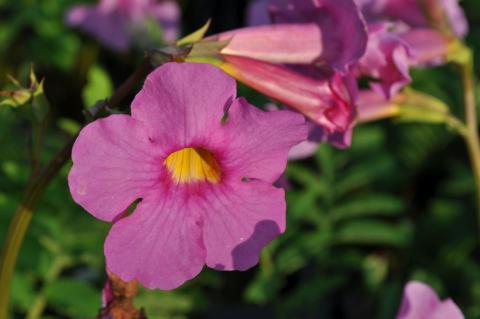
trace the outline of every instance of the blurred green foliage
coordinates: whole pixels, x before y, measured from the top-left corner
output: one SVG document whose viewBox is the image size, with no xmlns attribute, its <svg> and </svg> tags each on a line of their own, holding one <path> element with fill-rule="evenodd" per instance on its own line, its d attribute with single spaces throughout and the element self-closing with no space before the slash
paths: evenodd
<svg viewBox="0 0 480 319">
<path fill-rule="evenodd" d="M 451 296 L 470 318 L 480 318 L 480 271 L 475 213 L 474 185 L 463 141 L 441 126 L 387 122 L 363 125 L 355 129 L 352 148 L 344 151 L 323 144 L 311 159 L 290 163 L 286 175 L 289 181 L 287 232 L 264 250 L 259 266 L 245 272 L 217 272 L 207 269 L 199 276 L 179 289 L 169 292 L 141 290 L 135 302 L 146 309 L 149 318 L 289 318 L 392 318 L 397 311 L 403 285 L 407 280 L 416 279 L 430 283 L 443 297 Z M 90 38 L 64 26 L 63 19 L 64 10 L 77 1 L 70 0 L 0 1 L 0 87 L 7 88 L 6 73 L 27 80 L 30 63 L 34 62 L 45 82 L 46 94 L 52 107 L 42 159 L 48 160 L 69 136 L 77 132 L 82 121 L 81 110 L 108 96 L 114 87 L 123 81 L 138 60 L 138 55 L 117 55 L 96 45 Z M 73 202 L 69 194 L 66 179 L 69 167 L 65 167 L 49 187 L 36 212 L 19 257 L 12 292 L 14 318 L 94 318 L 100 305 L 100 294 L 105 277 L 102 247 L 109 225 L 94 219 Z M 21 110 L 0 107 L 0 240 L 4 237 L 10 219 L 20 199 L 30 171 L 27 147 L 30 142 L 31 129 Z M 434 95 L 447 103 L 455 114 L 462 116 L 459 77 L 452 65 L 434 69 L 413 71 L 414 88 Z M 463 2 L 471 23 L 470 45 L 476 49 L 477 61 L 480 57 L 480 2 L 468 0 Z M 265 103 L 265 98 L 241 86 L 240 93 L 259 105 Z"/>
</svg>

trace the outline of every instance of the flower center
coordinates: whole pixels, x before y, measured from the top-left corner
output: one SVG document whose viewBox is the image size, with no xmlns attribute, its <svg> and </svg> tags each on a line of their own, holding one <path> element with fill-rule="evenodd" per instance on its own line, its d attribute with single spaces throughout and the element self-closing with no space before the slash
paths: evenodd
<svg viewBox="0 0 480 319">
<path fill-rule="evenodd" d="M 218 183 L 221 176 L 220 167 L 214 156 L 209 151 L 202 148 L 195 148 L 187 147 L 172 153 L 165 159 L 164 163 L 171 174 L 173 180 L 179 184 L 183 183 L 207 181 L 211 183 Z"/>
</svg>

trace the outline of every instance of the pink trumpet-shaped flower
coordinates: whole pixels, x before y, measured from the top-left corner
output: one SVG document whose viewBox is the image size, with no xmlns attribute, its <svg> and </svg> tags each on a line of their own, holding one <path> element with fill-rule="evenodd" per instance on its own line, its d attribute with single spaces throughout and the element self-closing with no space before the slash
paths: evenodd
<svg viewBox="0 0 480 319">
<path fill-rule="evenodd" d="M 100 41 L 109 47 L 116 50 L 123 51 L 130 47 L 135 36 L 139 35 L 142 36 L 147 32 L 145 25 L 148 19 L 152 19 L 162 27 L 163 36 L 166 41 L 172 41 L 177 38 L 179 31 L 180 10 L 175 0 L 164 0 L 157 3 L 155 0 L 100 0 L 98 5 L 92 6 L 81 5 L 76 6 L 69 10 L 66 16 L 66 20 L 69 25 L 76 26 L 88 33 L 92 34 Z"/>
<path fill-rule="evenodd" d="M 289 148 L 306 138 L 306 128 L 303 117 L 290 111 L 263 112 L 250 105 L 242 98 L 237 98 L 235 81 L 217 68 L 207 64 L 191 63 L 170 63 L 160 67 L 148 76 L 142 89 L 135 98 L 131 107 L 132 115 L 113 115 L 90 124 L 81 131 L 72 151 L 73 166 L 69 175 L 70 190 L 75 201 L 97 218 L 111 222 L 136 200 L 141 199 L 132 214 L 115 222 L 104 244 L 107 268 L 126 282 L 135 279 L 148 288 L 173 289 L 197 275 L 205 265 L 218 270 L 245 270 L 257 264 L 261 248 L 285 230 L 285 202 L 283 190 L 272 186 L 285 169 Z"/>
<path fill-rule="evenodd" d="M 317 0 L 285 1 L 271 1 L 269 8 L 273 21 L 272 25 L 258 25 L 265 21 L 266 13 L 250 19 L 256 25 L 223 33 L 207 38 L 206 41 L 228 41 L 226 45 L 220 52 L 223 59 L 222 68 L 235 78 L 262 93 L 303 114 L 319 127 L 315 135 L 321 135 L 323 140 L 334 141 L 334 145 L 348 146 L 350 142 L 351 129 L 355 113 L 355 101 L 356 85 L 349 68 L 364 54 L 367 41 L 366 29 L 358 9 L 352 0 Z M 259 8 L 265 10 L 267 4 L 261 1 L 256 3 Z"/>
<path fill-rule="evenodd" d="M 309 77 L 293 69 L 283 66 L 246 58 L 231 56 L 224 56 L 225 62 L 222 67 L 225 71 L 240 81 L 288 106 L 304 115 L 312 122 L 319 127 L 320 132 L 314 134 L 322 136 L 321 140 L 338 141 L 334 145 L 346 148 L 350 143 L 350 131 L 355 115 L 354 103 L 356 96 L 356 88 L 353 77 L 341 75 L 337 72 L 329 78 L 321 78 Z M 339 136 L 346 136 L 340 140 Z"/>
<path fill-rule="evenodd" d="M 463 319 L 464 317 L 461 311 L 455 303 L 450 299 L 448 299 L 441 301 L 433 289 L 421 282 L 411 281 L 405 286 L 404 290 L 403 299 L 398 313 L 395 319 Z"/>
</svg>

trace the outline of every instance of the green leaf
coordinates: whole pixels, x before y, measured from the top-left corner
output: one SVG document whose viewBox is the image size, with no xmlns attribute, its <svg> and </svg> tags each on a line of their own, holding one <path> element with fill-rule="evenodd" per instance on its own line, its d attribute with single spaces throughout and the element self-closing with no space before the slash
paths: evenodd
<svg viewBox="0 0 480 319">
<path fill-rule="evenodd" d="M 113 85 L 111 80 L 108 74 L 103 68 L 98 65 L 94 65 L 89 71 L 87 77 L 87 84 L 83 90 L 82 95 L 83 101 L 85 106 L 88 107 L 93 106 L 97 101 L 108 98 L 112 94 L 113 90 Z"/>
<path fill-rule="evenodd" d="M 400 247 L 405 247 L 410 242 L 412 234 L 412 228 L 410 224 L 406 222 L 395 224 L 385 222 L 376 220 L 363 220 L 350 222 L 342 226 L 335 235 L 335 241 L 339 244 L 347 244 L 360 245 L 364 244 L 369 245 L 384 245 Z"/>
<path fill-rule="evenodd" d="M 211 22 L 210 18 L 202 27 L 190 34 L 178 40 L 176 43 L 177 46 L 181 46 L 191 44 L 196 42 L 200 40 L 204 37 L 210 26 Z"/>
<path fill-rule="evenodd" d="M 31 277 L 24 274 L 22 275 L 15 273 L 13 277 L 12 288 L 12 293 L 11 291 L 13 305 L 19 309 L 25 311 L 29 309 L 33 302 L 35 297 L 34 292 L 34 286 L 33 281 Z"/>
<path fill-rule="evenodd" d="M 208 62 L 210 60 L 210 64 L 217 65 L 223 62 L 223 60 L 220 54 L 221 50 L 229 44 L 230 40 L 225 40 L 223 41 L 202 41 L 194 43 L 191 50 L 186 58 L 186 61 L 194 61 L 199 59 L 203 59 Z"/>
<path fill-rule="evenodd" d="M 185 319 L 187 318 L 186 314 L 190 312 L 194 306 L 193 298 L 189 296 L 176 291 L 167 291 L 169 292 L 155 290 L 151 290 L 140 288 L 139 295 L 134 298 L 134 303 L 137 308 L 143 308 L 147 311 L 148 318 L 168 319 L 172 318 L 179 319 Z"/>
<path fill-rule="evenodd" d="M 58 121 L 58 127 L 63 131 L 73 136 L 74 135 L 80 131 L 81 125 L 77 122 L 73 120 L 66 118 L 60 118 Z"/>
<path fill-rule="evenodd" d="M 350 198 L 346 203 L 339 203 L 331 210 L 330 217 L 337 221 L 360 217 L 381 216 L 397 216 L 402 213 L 404 206 L 403 202 L 399 198 L 386 194 L 372 193 L 374 194 L 368 194 L 355 198 Z"/>
<path fill-rule="evenodd" d="M 100 299 L 100 291 L 96 291 L 87 283 L 70 279 L 62 279 L 52 283 L 47 289 L 46 293 L 49 303 L 59 312 L 65 315 L 71 316 L 75 318 L 94 317 L 101 306 Z"/>
<path fill-rule="evenodd" d="M 272 300 L 275 293 L 279 291 L 282 285 L 282 282 L 280 277 L 273 274 L 266 274 L 263 272 L 259 272 L 256 278 L 250 284 L 247 288 L 245 292 L 245 296 L 246 300 L 258 304 L 267 304 L 271 300 Z"/>
</svg>

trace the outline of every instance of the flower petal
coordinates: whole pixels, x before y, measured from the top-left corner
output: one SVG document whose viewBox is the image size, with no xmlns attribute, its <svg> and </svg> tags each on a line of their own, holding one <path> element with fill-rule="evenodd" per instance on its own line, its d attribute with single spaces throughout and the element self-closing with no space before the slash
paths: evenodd
<svg viewBox="0 0 480 319">
<path fill-rule="evenodd" d="M 328 79 L 315 79 L 297 72 L 285 66 L 273 64 L 237 56 L 224 56 L 226 62 L 221 66 L 225 71 L 240 81 L 262 93 L 294 109 L 303 114 L 316 123 L 320 114 L 331 108 L 335 108 L 337 101 L 336 96 L 332 93 L 332 89 Z"/>
<path fill-rule="evenodd" d="M 202 241 L 200 211 L 192 205 L 195 203 L 182 198 L 174 187 L 173 193 L 165 193 L 161 196 L 151 196 L 140 202 L 132 214 L 114 224 L 105 242 L 105 252 L 107 268 L 125 281 L 136 279 L 144 286 L 151 289 L 156 288 L 167 290 L 173 289 L 197 275 L 203 267 L 205 259 L 205 251 Z"/>
<path fill-rule="evenodd" d="M 372 89 L 382 92 L 388 100 L 393 96 L 402 88 L 412 81 L 409 74 L 410 58 L 410 54 L 408 44 L 394 33 L 389 31 L 387 24 L 375 24 L 369 26 L 369 39 L 367 49 L 365 55 L 359 60 L 359 69 L 361 74 L 371 77 L 379 81 L 370 83 Z"/>
<path fill-rule="evenodd" d="M 434 290 L 427 285 L 421 282 L 411 281 L 405 286 L 403 298 L 397 318 L 398 319 L 416 319 L 420 318 L 451 319 L 462 319 L 464 318 L 461 312 L 455 304 L 449 300 L 441 302 Z"/>
<path fill-rule="evenodd" d="M 270 19 L 268 15 L 268 10 L 269 0 L 253 0 L 249 2 L 247 9 L 247 14 L 246 18 L 247 22 L 246 24 L 249 26 L 261 25 L 265 25 L 270 23 Z"/>
<path fill-rule="evenodd" d="M 166 0 L 158 3 L 153 2 L 149 8 L 148 6 L 148 14 L 152 15 L 159 23 L 162 27 L 163 38 L 167 41 L 173 41 L 177 39 L 180 32 L 180 22 L 181 12 L 178 4 L 176 1 Z"/>
<path fill-rule="evenodd" d="M 315 23 L 319 25 L 321 32 L 321 38 L 323 50 L 319 62 L 323 64 L 331 65 L 337 70 L 346 73 L 348 65 L 354 63 L 364 54 L 367 42 L 367 36 L 366 29 L 359 10 L 353 0 L 273 0 L 270 8 L 272 19 L 275 23 Z"/>
<path fill-rule="evenodd" d="M 170 147 L 172 151 L 178 149 L 196 144 L 204 144 L 219 125 L 224 114 L 224 109 L 228 107 L 235 97 L 236 93 L 236 82 L 219 69 L 211 65 L 200 63 L 168 63 L 154 70 L 147 78 L 143 88 L 136 96 L 131 107 L 132 117 L 143 122 L 148 126 L 150 134 L 156 142 Z"/>
<path fill-rule="evenodd" d="M 289 24 L 285 24 L 267 25 L 243 28 L 219 34 L 209 40 L 214 39 L 217 41 L 229 41 L 227 45 L 221 50 L 221 54 L 245 57 L 267 62 L 283 64 L 310 64 L 315 62 L 322 54 L 322 38 L 321 31 L 318 25 L 314 23 L 293 23 Z"/>
<path fill-rule="evenodd" d="M 272 183 L 278 179 L 285 169 L 287 161 L 287 155 L 290 148 L 305 139 L 307 135 L 307 130 L 304 117 L 299 114 L 287 110 L 266 112 L 260 110 L 251 105 L 245 99 L 241 98 L 233 102 L 228 112 L 228 117 L 222 128 L 223 133 L 220 137 L 224 140 L 221 144 L 227 145 L 222 154 L 222 163 L 226 170 L 237 180 L 245 177 L 259 179 Z"/>
<path fill-rule="evenodd" d="M 73 147 L 72 154 L 73 166 L 68 177 L 70 191 L 75 201 L 97 218 L 107 221 L 112 221 L 120 214 L 135 200 L 143 195 L 150 187 L 156 183 L 161 169 L 161 163 L 156 161 L 156 153 L 158 148 L 152 148 L 144 127 L 137 121 L 126 115 L 114 115 L 91 123 L 82 130 Z"/>
<path fill-rule="evenodd" d="M 451 299 L 446 299 L 448 300 L 444 300 L 441 304 L 439 304 L 435 310 L 432 315 L 432 319 L 464 319 L 464 315 L 462 313 L 460 309 Z"/>
<path fill-rule="evenodd" d="M 66 18 L 68 25 L 77 26 L 84 31 L 95 36 L 100 41 L 110 48 L 121 51 L 126 50 L 130 45 L 129 22 L 128 17 L 115 10 L 109 11 L 106 10 L 100 6 L 74 6 L 67 14 Z"/>
<path fill-rule="evenodd" d="M 458 0 L 438 0 L 434 2 L 430 1 L 428 2 L 442 7 L 446 15 L 451 28 L 453 32 L 457 37 L 461 38 L 465 37 L 468 32 L 469 26 L 464 11 L 460 5 Z"/>
<path fill-rule="evenodd" d="M 211 189 L 206 195 L 204 202 L 205 220 L 203 228 L 203 236 L 205 247 L 207 252 L 206 263 L 209 267 L 221 270 L 245 270 L 255 265 L 258 261 L 261 249 L 273 239 L 285 231 L 285 213 L 286 207 L 283 189 L 276 188 L 267 183 L 257 180 L 250 180 Z"/>
<path fill-rule="evenodd" d="M 406 41 L 410 47 L 413 57 L 413 62 L 418 66 L 444 64 L 446 54 L 448 53 L 450 42 L 448 37 L 441 33 L 433 29 L 425 28 L 415 28 L 401 35 L 402 39 Z"/>
</svg>

